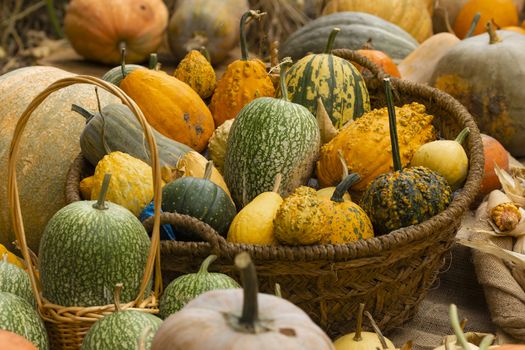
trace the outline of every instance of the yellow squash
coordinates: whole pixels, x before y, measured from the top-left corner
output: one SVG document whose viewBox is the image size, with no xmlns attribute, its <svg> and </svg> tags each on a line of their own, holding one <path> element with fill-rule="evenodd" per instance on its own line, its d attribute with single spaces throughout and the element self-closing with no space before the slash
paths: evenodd
<svg viewBox="0 0 525 350">
<path fill-rule="evenodd" d="M 274 226 L 273 221 L 279 208 L 283 201 L 282 197 L 278 194 L 281 178 L 280 173 L 276 178 L 276 182 L 273 191 L 269 192 L 263 192 L 256 197 L 236 215 L 228 231 L 227 240 L 234 243 L 242 243 L 262 245 L 268 245 L 277 244 L 274 234 Z"/>
</svg>

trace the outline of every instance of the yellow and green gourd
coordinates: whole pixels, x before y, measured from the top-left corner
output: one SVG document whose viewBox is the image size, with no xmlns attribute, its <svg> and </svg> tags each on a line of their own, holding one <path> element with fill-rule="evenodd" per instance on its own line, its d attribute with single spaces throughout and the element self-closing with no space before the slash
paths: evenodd
<svg viewBox="0 0 525 350">
<path fill-rule="evenodd" d="M 200 51 L 196 50 L 191 50 L 179 64 L 173 74 L 178 79 L 186 83 L 199 94 L 202 99 L 206 99 L 212 95 L 216 84 L 216 74 L 211 64 L 209 55 L 206 49 L 202 48 Z"/>
<path fill-rule="evenodd" d="M 451 200 L 451 189 L 444 177 L 437 173 L 425 167 L 412 167 L 403 169 L 399 152 L 398 136 L 397 136 L 395 112 L 389 78 L 385 78 L 385 88 L 386 92 L 389 118 L 389 127 L 391 139 L 394 168 L 393 172 L 383 174 L 374 179 L 367 187 L 360 202 L 361 207 L 367 212 L 373 224 L 376 234 L 386 234 L 397 229 L 420 223 L 430 218 L 446 209 Z"/>
<path fill-rule="evenodd" d="M 317 98 L 320 97 L 335 127 L 339 129 L 350 120 L 356 119 L 366 112 L 370 110 L 370 103 L 368 91 L 363 78 L 357 69 L 350 62 L 331 54 L 333 44 L 339 29 L 335 28 L 331 33 L 324 53 L 308 55 L 295 63 L 290 69 L 287 75 L 287 83 L 288 93 L 291 101 L 307 107 L 311 113 L 315 114 L 317 107 Z"/>
<path fill-rule="evenodd" d="M 278 174 L 272 191 L 262 193 L 257 196 L 236 215 L 228 231 L 227 240 L 233 243 L 242 243 L 262 245 L 271 245 L 277 243 L 273 232 L 274 228 L 273 221 L 279 208 L 283 201 L 282 197 L 278 194 L 282 175 Z"/>
</svg>

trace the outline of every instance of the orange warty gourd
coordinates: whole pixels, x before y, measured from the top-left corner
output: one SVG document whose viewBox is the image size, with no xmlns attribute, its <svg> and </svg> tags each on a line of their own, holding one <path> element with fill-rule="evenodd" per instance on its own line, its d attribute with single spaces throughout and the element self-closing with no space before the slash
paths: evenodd
<svg viewBox="0 0 525 350">
<path fill-rule="evenodd" d="M 231 63 L 224 74 L 218 82 L 216 89 L 213 95 L 210 107 L 216 126 L 220 126 L 226 120 L 235 118 L 239 111 L 248 103 L 258 97 L 262 97 L 267 96 L 272 98 L 275 94 L 275 88 L 266 70 L 265 64 L 258 59 L 252 59 L 248 60 L 248 53 L 244 26 L 246 21 L 252 17 L 258 18 L 262 15 L 256 11 L 248 11 L 242 17 L 240 23 L 240 37 L 242 58 Z"/>
<path fill-rule="evenodd" d="M 461 9 L 455 21 L 454 28 L 455 33 L 460 39 L 464 39 L 469 29 L 473 18 L 478 11 L 481 15 L 480 19 L 473 33 L 474 36 L 485 32 L 485 24 L 492 19 L 497 25 L 502 27 L 509 26 L 518 26 L 518 15 L 516 7 L 512 0 L 469 0 Z"/>
<path fill-rule="evenodd" d="M 87 59 L 107 64 L 116 64 L 120 62 L 121 48 L 125 47 L 127 51 L 127 63 L 136 63 L 145 60 L 149 54 L 156 51 L 162 42 L 163 35 L 168 23 L 168 9 L 162 0 L 71 0 L 68 5 L 64 22 L 64 31 L 76 52 Z"/>
<path fill-rule="evenodd" d="M 209 54 L 205 48 L 202 48 L 201 51 L 191 50 L 179 64 L 173 74 L 178 79 L 186 83 L 196 91 L 202 99 L 206 99 L 212 95 L 216 84 L 216 74 L 210 62 Z"/>
<path fill-rule="evenodd" d="M 153 128 L 165 136 L 187 145 L 200 152 L 206 148 L 208 141 L 215 129 L 213 119 L 209 110 L 204 102 L 200 97 L 190 86 L 174 77 L 169 75 L 164 72 L 146 69 L 136 69 L 130 73 L 121 81 L 120 88 L 125 92 L 136 102 Z"/>
</svg>

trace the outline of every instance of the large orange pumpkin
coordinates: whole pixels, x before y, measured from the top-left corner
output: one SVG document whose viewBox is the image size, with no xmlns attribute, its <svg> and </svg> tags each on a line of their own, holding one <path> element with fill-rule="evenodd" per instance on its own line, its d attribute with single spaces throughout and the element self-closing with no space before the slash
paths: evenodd
<svg viewBox="0 0 525 350">
<path fill-rule="evenodd" d="M 149 123 L 159 132 L 165 136 L 189 146 L 199 152 L 204 150 L 215 128 L 213 118 L 207 106 L 197 93 L 187 84 L 161 71 L 146 69 L 136 69 L 130 73 L 121 81 L 120 88 L 125 92 L 139 105 Z"/>
<path fill-rule="evenodd" d="M 85 118 L 70 110 L 72 103 L 79 103 L 91 110 L 97 110 L 96 96 L 93 85 L 77 84 L 56 92 L 49 96 L 43 104 L 35 110 L 26 127 L 21 143 L 20 156 L 17 164 L 18 186 L 26 236 L 30 249 L 38 251 L 40 237 L 48 221 L 52 215 L 66 204 L 64 192 L 67 172 L 71 164 L 80 151 L 79 137 L 85 125 Z M 22 68 L 0 76 L 0 180 L 0 243 L 13 250 L 11 243 L 16 239 L 12 228 L 7 195 L 7 163 L 10 144 L 17 121 L 24 110 L 35 96 L 56 80 L 72 76 L 74 74 L 52 67 L 35 66 Z M 102 104 L 117 103 L 117 99 L 110 96 L 103 91 L 99 91 Z"/>
<path fill-rule="evenodd" d="M 479 12 L 481 16 L 479 21 L 473 33 L 474 36 L 485 32 L 485 24 L 492 19 L 497 25 L 502 27 L 509 26 L 518 26 L 518 15 L 516 7 L 512 0 L 469 0 L 461 9 L 455 21 L 454 28 L 455 34 L 461 39 L 465 37 L 471 25 L 473 19 L 477 12 Z"/>
<path fill-rule="evenodd" d="M 108 64 L 116 64 L 120 63 L 121 48 L 124 44 L 127 51 L 126 62 L 131 63 L 141 62 L 146 59 L 150 53 L 155 52 L 160 45 L 168 22 L 168 9 L 162 0 L 72 0 L 68 5 L 64 22 L 65 33 L 76 52 L 87 59 Z"/>
</svg>

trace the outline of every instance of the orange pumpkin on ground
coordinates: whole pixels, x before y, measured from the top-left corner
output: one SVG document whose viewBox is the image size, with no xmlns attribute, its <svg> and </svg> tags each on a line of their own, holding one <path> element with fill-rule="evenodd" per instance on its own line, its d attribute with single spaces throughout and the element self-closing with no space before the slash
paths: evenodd
<svg viewBox="0 0 525 350">
<path fill-rule="evenodd" d="M 68 5 L 64 21 L 64 31 L 71 44 L 77 53 L 87 59 L 107 64 L 118 64 L 121 60 L 121 47 L 126 47 L 126 60 L 129 64 L 144 61 L 151 53 L 156 51 L 160 45 L 168 22 L 168 10 L 163 1 L 159 0 L 71 0 Z"/>
<path fill-rule="evenodd" d="M 465 38 L 473 19 L 478 11 L 481 15 L 480 19 L 472 35 L 480 34 L 486 32 L 485 24 L 492 19 L 496 23 L 502 27 L 518 25 L 518 15 L 516 7 L 512 0 L 469 0 L 462 8 L 455 20 L 454 29 L 456 35 L 461 39 Z"/>
</svg>

